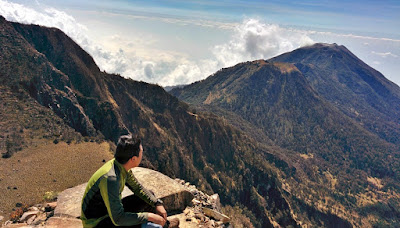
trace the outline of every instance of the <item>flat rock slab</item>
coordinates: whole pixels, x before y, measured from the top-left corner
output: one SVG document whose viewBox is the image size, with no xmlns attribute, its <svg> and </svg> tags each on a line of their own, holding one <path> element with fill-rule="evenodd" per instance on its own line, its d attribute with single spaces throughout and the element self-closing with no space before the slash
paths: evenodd
<svg viewBox="0 0 400 228">
<path fill-rule="evenodd" d="M 183 186 L 176 181 L 165 175 L 159 172 L 141 167 L 137 167 L 132 170 L 135 176 L 143 186 L 154 193 L 156 197 L 162 199 L 165 207 L 167 211 L 183 211 L 191 202 L 194 197 L 190 192 L 186 190 Z"/>
<path fill-rule="evenodd" d="M 210 217 L 215 218 L 215 219 L 223 222 L 223 223 L 227 223 L 230 222 L 230 218 L 227 216 L 215 210 L 209 208 L 203 207 L 203 210 L 204 214 Z"/>
<path fill-rule="evenodd" d="M 68 228 L 81 228 L 83 227 L 82 222 L 80 219 L 76 219 L 61 217 L 52 217 L 47 220 L 45 227 L 48 228 L 61 228 L 59 227 Z"/>
<path fill-rule="evenodd" d="M 175 211 L 184 210 L 186 206 L 190 204 L 191 200 L 193 199 L 193 195 L 183 187 L 183 186 L 167 176 L 159 172 L 145 168 L 137 167 L 132 170 L 135 176 L 142 185 L 164 201 L 164 205 L 167 211 Z M 81 202 L 87 183 L 85 183 L 75 187 L 67 189 L 62 192 L 58 195 L 57 205 L 54 216 L 62 217 L 77 218 L 81 215 Z M 133 194 L 127 186 L 122 193 L 122 198 Z"/>
<path fill-rule="evenodd" d="M 33 226 L 28 226 L 27 224 L 23 223 L 17 223 L 15 224 L 10 224 L 2 226 L 2 228 L 30 228 Z"/>
<path fill-rule="evenodd" d="M 181 214 L 171 215 L 173 216 L 168 216 L 168 219 L 178 218 L 180 222 L 179 225 L 179 227 L 188 228 L 197 228 L 199 227 L 199 223 L 195 221 L 189 220 L 187 220 L 187 218 L 184 213 L 179 213 Z"/>
</svg>

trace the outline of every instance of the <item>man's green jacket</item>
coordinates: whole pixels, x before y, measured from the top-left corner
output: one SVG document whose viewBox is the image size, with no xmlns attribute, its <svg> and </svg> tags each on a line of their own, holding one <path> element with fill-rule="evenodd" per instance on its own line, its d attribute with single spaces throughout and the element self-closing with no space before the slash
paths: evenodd
<svg viewBox="0 0 400 228">
<path fill-rule="evenodd" d="M 134 194 L 144 200 L 145 202 L 154 207 L 157 201 L 156 197 L 142 186 L 133 175 L 131 169 L 128 173 L 123 166 L 118 162 L 114 158 L 103 165 L 100 169 L 96 171 L 90 179 L 86 188 L 82 201 L 82 205 L 81 218 L 83 223 L 83 227 L 94 227 L 102 220 L 109 216 L 112 222 L 117 226 L 129 226 L 147 222 L 148 218 L 148 213 L 139 213 L 125 212 L 121 200 L 121 194 L 124 188 L 125 184 L 134 192 Z"/>
</svg>

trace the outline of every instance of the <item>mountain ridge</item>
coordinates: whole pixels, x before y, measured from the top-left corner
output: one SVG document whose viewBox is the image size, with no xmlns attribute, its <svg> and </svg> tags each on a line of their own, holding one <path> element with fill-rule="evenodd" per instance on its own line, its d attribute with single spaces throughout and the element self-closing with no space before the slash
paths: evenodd
<svg viewBox="0 0 400 228">
<path fill-rule="evenodd" d="M 304 74 L 310 82 L 310 84 L 319 94 L 349 117 L 361 124 L 369 131 L 379 136 L 389 142 L 399 145 L 400 124 L 400 87 L 386 79 L 383 75 L 363 62 L 346 48 L 335 44 L 328 46 L 321 44 L 317 44 L 312 46 L 298 49 L 292 52 L 280 55 L 269 60 L 270 61 L 288 62 L 296 65 Z M 333 56 L 337 56 L 334 61 L 326 61 Z M 318 58 L 322 58 L 325 57 L 323 61 L 318 62 Z"/>
<path fill-rule="evenodd" d="M 300 186 L 308 182 L 308 187 L 298 192 L 292 190 L 293 195 L 301 195 L 311 186 L 318 187 L 320 192 L 307 199 L 316 204 L 323 205 L 325 200 L 320 199 L 329 195 L 333 198 L 344 200 L 348 210 L 366 215 L 364 210 L 359 208 L 355 202 L 362 202 L 361 195 L 369 191 L 368 185 L 373 178 L 378 178 L 385 182 L 385 191 L 398 190 L 399 186 L 397 182 L 400 173 L 398 168 L 399 162 L 399 151 L 396 141 L 385 138 L 381 134 L 364 127 L 359 120 L 355 119 L 343 112 L 343 107 L 336 105 L 334 99 L 326 99 L 310 81 L 310 77 L 297 61 L 289 61 L 293 53 L 300 60 L 310 58 L 316 59 L 314 64 L 327 72 L 346 63 L 341 60 L 346 55 L 354 56 L 348 49 L 337 45 L 316 44 L 310 47 L 303 48 L 281 55 L 289 59 L 285 61 L 278 57 L 268 60 L 259 60 L 242 63 L 223 69 L 203 80 L 192 84 L 180 89 L 173 89 L 170 93 L 199 109 L 218 113 L 231 124 L 240 128 L 244 123 L 237 115 L 246 120 L 254 128 L 262 130 L 273 143 L 288 150 L 286 156 L 275 154 L 291 166 L 296 167 L 296 172 L 292 177 L 301 181 L 292 182 L 292 187 L 297 182 Z M 347 68 L 353 68 L 365 74 L 364 68 L 358 69 L 359 63 L 353 58 L 356 63 L 351 62 Z M 316 53 L 309 56 L 305 54 L 295 54 L 305 50 Z M 324 186 L 320 185 L 322 178 L 332 186 Z M 370 114 L 364 121 L 374 122 Z M 400 134 L 394 132 L 391 138 L 398 138 Z M 254 138 L 259 137 L 253 133 L 245 131 Z M 381 100 L 373 100 L 369 102 L 379 104 Z M 338 50 L 343 54 L 330 55 Z M 315 78 L 319 75 L 319 71 L 314 71 Z M 375 75 L 363 75 L 364 79 Z M 344 96 L 333 92 L 333 96 Z M 327 94 L 331 87 L 325 87 Z M 305 160 L 300 162 L 295 160 L 300 158 Z M 319 54 L 320 49 L 327 52 Z M 385 87 L 390 92 L 392 87 Z M 363 106 L 366 111 L 370 106 Z M 397 117 L 390 119 L 395 122 Z M 398 94 L 396 90 L 391 94 Z M 291 182 L 290 178 L 285 181 Z M 371 72 L 376 72 L 367 68 Z"/>
</svg>

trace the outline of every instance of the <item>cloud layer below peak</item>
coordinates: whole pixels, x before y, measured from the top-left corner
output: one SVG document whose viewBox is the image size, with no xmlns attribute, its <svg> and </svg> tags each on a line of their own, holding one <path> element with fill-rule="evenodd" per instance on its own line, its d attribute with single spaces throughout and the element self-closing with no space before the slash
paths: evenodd
<svg viewBox="0 0 400 228">
<path fill-rule="evenodd" d="M 30 23 L 59 28 L 74 40 L 93 57 L 100 68 L 110 73 L 117 73 L 127 78 L 158 84 L 164 86 L 186 84 L 203 79 L 222 68 L 232 66 L 238 63 L 259 59 L 267 59 L 303 46 L 310 45 L 316 41 L 343 44 L 369 64 L 389 72 L 399 72 L 398 64 L 394 64 L 398 59 L 400 42 L 395 40 L 366 37 L 351 35 L 295 29 L 267 23 L 261 20 L 250 18 L 244 20 L 240 23 L 226 23 L 207 21 L 207 26 L 203 26 L 204 22 L 194 23 L 183 23 L 179 21 L 158 17 L 129 15 L 147 26 L 155 25 L 149 31 L 145 31 L 138 27 L 127 27 L 122 29 L 132 29 L 132 32 L 121 32 L 112 30 L 113 26 L 103 26 L 112 24 L 125 16 L 110 14 L 104 17 L 110 20 L 98 22 L 97 14 L 88 14 L 89 20 L 94 23 L 87 27 L 72 16 L 63 11 L 42 5 L 38 7 L 30 7 L 4 0 L 0 0 L 0 14 L 8 20 L 23 23 Z M 109 37 L 90 37 L 88 27 L 92 29 L 104 30 L 103 34 Z M 203 50 L 205 54 L 200 57 L 194 54 L 195 50 Z M 194 36 L 201 37 L 200 42 L 196 41 L 186 42 Z M 155 29 L 165 30 L 168 34 L 150 32 Z M 218 32 L 219 37 L 225 37 L 217 42 L 213 41 Z M 181 43 L 171 39 L 179 36 Z M 188 38 L 188 33 L 197 34 Z M 208 31 L 208 27 L 214 29 Z"/>
</svg>

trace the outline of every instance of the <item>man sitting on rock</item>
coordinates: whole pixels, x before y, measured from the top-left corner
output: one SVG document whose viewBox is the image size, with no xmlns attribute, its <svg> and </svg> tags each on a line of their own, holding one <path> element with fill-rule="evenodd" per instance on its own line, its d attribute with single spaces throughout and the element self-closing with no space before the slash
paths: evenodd
<svg viewBox="0 0 400 228">
<path fill-rule="evenodd" d="M 161 200 L 156 198 L 153 194 L 143 187 L 134 176 L 130 169 L 139 166 L 142 159 L 143 151 L 141 140 L 130 135 L 120 136 L 117 146 L 116 152 L 114 158 L 106 163 L 98 170 L 94 174 L 90 179 L 86 188 L 82 201 L 82 207 L 81 218 L 84 227 L 113 227 L 117 226 L 134 227 L 149 227 L 160 228 L 164 226 L 168 227 L 167 214 L 165 209 Z M 121 194 L 126 183 L 134 194 L 121 200 Z"/>
</svg>

